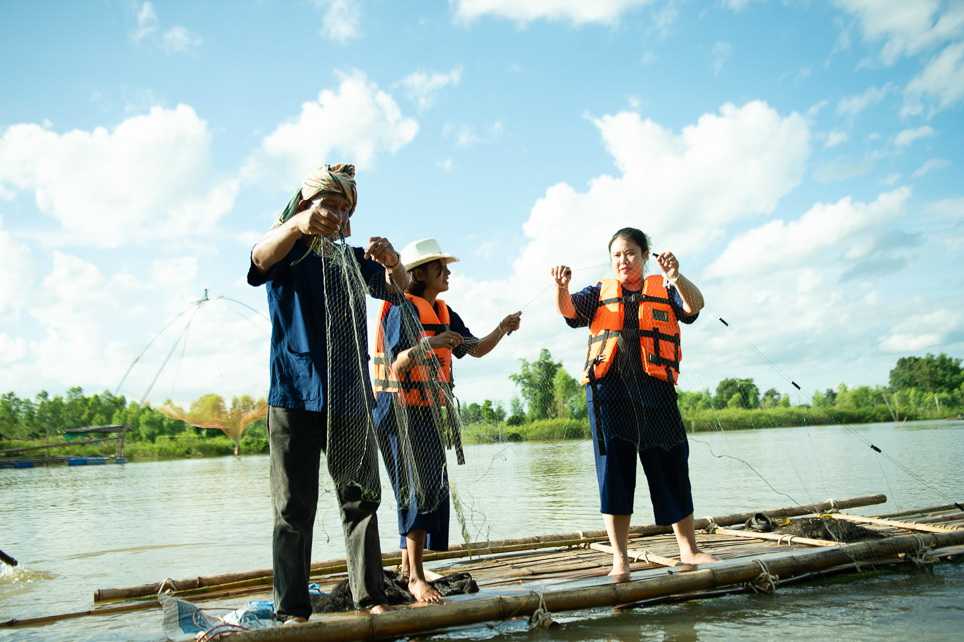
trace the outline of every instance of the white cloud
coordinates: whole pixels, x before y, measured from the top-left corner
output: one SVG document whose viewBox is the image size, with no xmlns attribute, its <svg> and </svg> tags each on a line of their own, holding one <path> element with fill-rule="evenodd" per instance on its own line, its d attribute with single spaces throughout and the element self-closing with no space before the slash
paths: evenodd
<svg viewBox="0 0 964 642">
<path fill-rule="evenodd" d="M 142 2 L 137 12 L 136 19 L 137 24 L 135 29 L 131 34 L 131 39 L 136 43 L 151 42 L 170 54 L 185 53 L 201 46 L 203 39 L 197 34 L 180 25 L 172 26 L 159 35 L 161 26 L 152 2 Z"/>
<path fill-rule="evenodd" d="M 182 26 L 177 25 L 167 30 L 162 37 L 162 48 L 169 53 L 183 53 L 200 47 L 203 41 L 201 37 Z"/>
<path fill-rule="evenodd" d="M 3 268 L 0 272 L 0 319 L 10 314 L 19 312 L 25 304 L 33 286 L 33 264 L 30 252 L 27 247 L 18 241 L 0 225 L 0 252 Z"/>
<path fill-rule="evenodd" d="M 952 334 L 959 334 L 964 328 L 960 313 L 944 309 L 938 309 L 931 312 L 915 315 L 896 324 L 891 333 L 884 337 L 880 344 L 881 349 L 890 353 L 898 353 L 919 352 L 946 343 Z"/>
<path fill-rule="evenodd" d="M 732 55 L 733 48 L 731 44 L 727 42 L 719 41 L 713 45 L 711 54 L 712 60 L 712 66 L 714 74 L 718 76 Z"/>
<path fill-rule="evenodd" d="M 853 202 L 849 196 L 831 204 L 821 203 L 813 206 L 798 219 L 793 221 L 775 220 L 748 231 L 731 240 L 722 253 L 706 270 L 706 276 L 713 278 L 795 269 L 809 262 L 815 255 L 832 248 L 842 253 L 852 248 L 856 237 L 904 214 L 910 194 L 909 188 L 902 188 L 881 195 L 872 203 Z"/>
<path fill-rule="evenodd" d="M 925 102 L 932 103 L 932 113 L 944 110 L 964 99 L 964 40 L 948 46 L 925 66 L 923 70 L 905 87 L 905 102 L 900 114 L 905 117 L 922 113 Z"/>
<path fill-rule="evenodd" d="M 523 25 L 539 19 L 553 20 L 565 20 L 578 25 L 589 23 L 600 23 L 609 24 L 617 22 L 622 15 L 633 8 L 648 4 L 651 0 L 594 0 L 590 3 L 583 0 L 533 0 L 525 2 L 514 0 L 455 0 L 456 17 L 461 21 L 470 22 L 484 16 L 501 17 Z"/>
<path fill-rule="evenodd" d="M 33 191 L 38 209 L 61 223 L 64 235 L 55 241 L 113 247 L 129 241 L 182 238 L 209 232 L 233 206 L 238 186 L 235 179 L 218 179 L 213 175 L 210 130 L 187 104 L 171 109 L 153 107 L 149 113 L 129 118 L 111 130 L 99 127 L 91 131 L 73 130 L 62 134 L 37 124 L 17 124 L 6 129 L 0 137 L 0 182 L 15 189 Z"/>
<path fill-rule="evenodd" d="M 156 260 L 151 263 L 151 273 L 154 284 L 169 289 L 173 286 L 181 286 L 185 284 L 193 284 L 197 278 L 199 267 L 197 258 L 193 256 L 183 256 Z"/>
<path fill-rule="evenodd" d="M 838 146 L 844 143 L 848 140 L 848 135 L 846 132 L 834 130 L 828 133 L 825 140 L 824 147 L 828 149 Z"/>
<path fill-rule="evenodd" d="M 27 345 L 25 339 L 18 337 L 12 337 L 0 332 L 0 364 L 5 366 L 21 360 L 27 353 Z"/>
<path fill-rule="evenodd" d="M 873 156 L 868 155 L 858 160 L 847 157 L 838 157 L 821 163 L 814 168 L 813 176 L 818 182 L 827 183 L 840 182 L 864 176 L 871 172 L 876 160 Z"/>
<path fill-rule="evenodd" d="M 886 96 L 892 92 L 894 88 L 890 82 L 880 87 L 871 87 L 860 94 L 848 96 L 839 101 L 837 107 L 837 112 L 842 115 L 855 116 L 869 107 L 881 102 Z"/>
<path fill-rule="evenodd" d="M 418 123 L 413 119 L 404 116 L 394 98 L 380 89 L 360 71 L 339 74 L 340 83 L 336 90 L 323 89 L 316 100 L 303 103 L 299 114 L 293 119 L 279 125 L 262 141 L 262 154 L 268 162 L 283 164 L 284 185 L 296 182 L 322 162 L 344 159 L 354 162 L 361 169 L 372 167 L 378 153 L 385 152 L 394 153 L 413 140 L 418 130 Z"/>
<path fill-rule="evenodd" d="M 399 83 L 406 91 L 411 99 L 415 101 L 420 111 L 430 107 L 436 93 L 447 86 L 458 86 L 461 80 L 462 66 L 457 66 L 447 73 L 428 73 L 421 71 L 414 72 L 402 79 Z"/>
<path fill-rule="evenodd" d="M 917 169 L 913 172 L 912 177 L 915 178 L 920 178 L 933 171 L 941 169 L 950 165 L 948 160 L 937 158 L 931 158 L 926 161 Z"/>
<path fill-rule="evenodd" d="M 445 139 L 453 141 L 458 147 L 469 147 L 483 143 L 490 143 L 495 141 L 501 137 L 504 132 L 504 124 L 500 121 L 494 121 L 480 133 L 479 128 L 472 125 L 462 124 L 447 123 L 443 126 L 442 134 Z"/>
<path fill-rule="evenodd" d="M 0 185 L 0 201 L 12 201 L 16 196 L 15 192 Z"/>
<path fill-rule="evenodd" d="M 902 56 L 912 56 L 934 47 L 938 46 L 964 32 L 964 4 L 957 2 L 947 3 L 945 12 L 941 10 L 943 3 L 939 0 L 836 0 L 837 6 L 857 17 L 865 40 L 871 42 L 883 41 L 884 45 L 879 57 L 887 65 L 893 64 Z"/>
<path fill-rule="evenodd" d="M 937 216 L 951 218 L 959 218 L 964 221 L 964 197 L 942 199 L 931 203 L 928 208 L 928 211 Z"/>
<path fill-rule="evenodd" d="M 158 21 L 156 13 L 151 2 L 144 2 L 137 11 L 136 18 L 136 28 L 131 34 L 131 38 L 136 42 L 140 42 L 155 32 L 158 27 Z"/>
<path fill-rule="evenodd" d="M 830 104 L 830 100 L 823 99 L 809 107 L 806 113 L 807 118 L 812 120 L 818 116 L 822 110 Z"/>
<path fill-rule="evenodd" d="M 321 33 L 326 39 L 340 43 L 344 43 L 357 38 L 361 36 L 361 10 L 359 0 L 323 0 L 315 3 L 324 8 Z"/>
<path fill-rule="evenodd" d="M 904 147 L 908 146 L 917 140 L 933 136 L 935 132 L 930 126 L 924 126 L 914 129 L 905 129 L 901 131 L 895 136 L 894 143 L 899 147 Z"/>
</svg>

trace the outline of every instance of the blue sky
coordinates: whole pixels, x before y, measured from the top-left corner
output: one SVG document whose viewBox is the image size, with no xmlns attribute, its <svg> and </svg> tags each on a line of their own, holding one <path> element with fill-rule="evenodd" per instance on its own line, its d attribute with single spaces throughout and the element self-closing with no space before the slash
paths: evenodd
<svg viewBox="0 0 964 642">
<path fill-rule="evenodd" d="M 575 373 L 580 366 L 585 336 L 567 329 L 553 312 L 549 265 L 575 265 L 577 288 L 606 275 L 606 242 L 615 229 L 630 224 L 651 233 L 656 248 L 673 250 L 708 300 L 703 319 L 685 332 L 683 388 L 713 387 L 723 376 L 749 376 L 805 400 L 813 390 L 847 382 L 879 384 L 899 356 L 944 351 L 960 357 L 964 343 L 962 108 L 964 100 L 964 2 L 733 0 L 701 2 L 627 0 L 514 2 L 492 0 L 410 3 L 326 1 L 207 3 L 104 1 L 89 3 L 7 3 L 0 24 L 0 50 L 8 66 L 0 119 L 0 387 L 26 395 L 80 384 L 89 390 L 112 389 L 149 339 L 205 289 L 265 310 L 264 292 L 243 284 L 251 244 L 267 229 L 308 167 L 347 159 L 359 164 L 359 210 L 353 222 L 356 243 L 375 233 L 397 244 L 432 235 L 460 259 L 447 299 L 477 333 L 487 332 L 503 315 L 524 306 L 523 327 L 486 360 L 458 363 L 458 391 L 465 400 L 512 397 L 508 373 L 546 346 Z M 221 302 L 203 306 L 149 398 L 188 399 L 205 392 L 265 394 L 267 325 L 238 306 Z M 139 399 L 182 329 L 177 324 L 144 355 L 121 391 Z M 754 347 L 807 389 L 798 394 Z"/>
</svg>

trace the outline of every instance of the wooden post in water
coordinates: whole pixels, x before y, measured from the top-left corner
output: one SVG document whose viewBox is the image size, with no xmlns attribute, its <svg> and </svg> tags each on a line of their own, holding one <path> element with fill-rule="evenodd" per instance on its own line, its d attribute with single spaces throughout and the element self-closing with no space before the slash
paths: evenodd
<svg viewBox="0 0 964 642">
<path fill-rule="evenodd" d="M 1 550 L 0 551 L 0 561 L 12 567 L 18 566 L 18 561 L 14 558 L 8 555 Z"/>
</svg>

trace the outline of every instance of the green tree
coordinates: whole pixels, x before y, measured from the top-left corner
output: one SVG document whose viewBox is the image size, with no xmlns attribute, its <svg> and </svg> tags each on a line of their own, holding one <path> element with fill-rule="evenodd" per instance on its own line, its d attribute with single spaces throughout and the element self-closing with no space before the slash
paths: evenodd
<svg viewBox="0 0 964 642">
<path fill-rule="evenodd" d="M 584 412 L 585 404 L 582 386 L 561 366 L 555 373 L 552 384 L 553 390 L 553 401 L 552 408 L 553 416 L 563 418 L 576 418 L 577 413 Z"/>
<path fill-rule="evenodd" d="M 522 359 L 519 372 L 511 375 L 510 379 L 519 387 L 521 396 L 525 400 L 528 410 L 527 416 L 531 421 L 553 417 L 554 390 L 553 383 L 556 372 L 562 367 L 561 363 L 553 361 L 548 349 L 543 348 L 536 360 L 532 362 Z"/>
<path fill-rule="evenodd" d="M 714 407 L 713 397 L 708 390 L 698 391 L 686 391 L 680 390 L 678 393 L 678 403 L 682 412 L 689 412 L 710 409 Z"/>
<path fill-rule="evenodd" d="M 750 409 L 760 407 L 759 390 L 752 379 L 742 379 L 728 378 L 721 380 L 718 384 L 714 398 L 714 406 L 718 408 L 735 407 Z M 737 406 L 731 405 L 734 395 L 738 395 Z"/>
<path fill-rule="evenodd" d="M 481 423 L 482 419 L 481 408 L 481 404 L 474 402 L 472 402 L 461 406 L 461 414 L 462 422 L 465 424 Z"/>
<path fill-rule="evenodd" d="M 494 403 L 490 400 L 484 400 L 480 408 L 480 418 L 482 422 L 492 424 L 497 424 L 502 422 L 505 418 L 505 410 L 499 405 Z"/>
<path fill-rule="evenodd" d="M 516 397 L 512 399 L 510 406 L 510 413 L 506 421 L 507 425 L 522 425 L 525 421 L 525 409 L 520 399 Z"/>
<path fill-rule="evenodd" d="M 773 408 L 780 405 L 781 397 L 780 393 L 775 388 L 770 388 L 763 393 L 760 404 L 762 408 Z"/>
<path fill-rule="evenodd" d="M 936 356 L 928 353 L 925 357 L 908 357 L 900 358 L 889 374 L 890 387 L 896 390 L 914 388 L 928 392 L 952 392 L 958 389 L 964 382 L 964 373 L 961 366 L 961 359 L 951 357 L 942 353 Z"/>
</svg>

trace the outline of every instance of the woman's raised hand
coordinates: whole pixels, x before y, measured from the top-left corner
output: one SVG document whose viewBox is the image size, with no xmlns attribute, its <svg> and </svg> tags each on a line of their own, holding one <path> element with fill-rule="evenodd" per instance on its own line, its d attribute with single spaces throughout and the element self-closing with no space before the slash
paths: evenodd
<svg viewBox="0 0 964 642">
<path fill-rule="evenodd" d="M 657 255 L 657 262 L 668 280 L 675 283 L 679 276 L 679 262 L 672 252 L 666 251 Z"/>
<path fill-rule="evenodd" d="M 559 265 L 551 268 L 551 274 L 558 288 L 563 289 L 568 289 L 571 280 L 572 272 L 570 267 L 563 265 Z"/>
<path fill-rule="evenodd" d="M 449 330 L 428 338 L 429 346 L 433 349 L 438 349 L 443 348 L 452 349 L 462 344 L 463 340 L 462 334 Z"/>
</svg>

